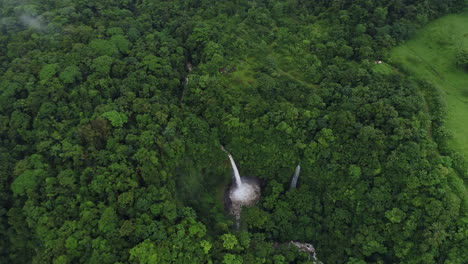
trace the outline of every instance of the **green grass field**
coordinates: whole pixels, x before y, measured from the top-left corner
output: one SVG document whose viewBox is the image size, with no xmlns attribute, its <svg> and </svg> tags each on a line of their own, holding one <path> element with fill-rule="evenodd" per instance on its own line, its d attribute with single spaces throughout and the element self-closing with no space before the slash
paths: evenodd
<svg viewBox="0 0 468 264">
<path fill-rule="evenodd" d="M 417 35 L 403 45 L 395 48 L 390 53 L 390 62 L 401 67 L 417 77 L 425 80 L 431 83 L 440 90 L 443 95 L 447 105 L 448 114 L 446 122 L 447 128 L 453 133 L 454 139 L 451 145 L 456 150 L 468 157 L 468 72 L 460 69 L 455 64 L 457 51 L 463 48 L 468 49 L 468 13 L 462 13 L 445 16 L 431 23 L 419 31 Z"/>
</svg>

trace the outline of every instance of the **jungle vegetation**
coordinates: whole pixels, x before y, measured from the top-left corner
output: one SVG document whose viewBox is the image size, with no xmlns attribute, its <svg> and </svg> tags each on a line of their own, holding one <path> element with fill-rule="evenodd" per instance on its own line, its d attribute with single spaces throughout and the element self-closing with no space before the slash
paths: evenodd
<svg viewBox="0 0 468 264">
<path fill-rule="evenodd" d="M 0 263 L 79 263 L 102 264 L 125 263 L 312 263 L 308 255 L 288 245 L 291 240 L 312 243 L 323 263 L 462 263 L 468 259 L 467 196 L 468 165 L 463 154 L 452 149 L 451 127 L 443 97 L 437 85 L 392 60 L 392 48 L 402 45 L 428 23 L 444 15 L 462 11 L 467 5 L 465 0 L 317 0 L 313 1 L 179 0 L 92 1 L 84 0 L 1 0 L 0 5 L 0 237 Z M 243 209 L 239 231 L 223 207 L 223 191 L 231 180 L 230 164 L 219 145 L 224 145 L 235 158 L 242 174 L 258 178 L 262 184 L 262 198 L 256 206 Z M 457 74 L 466 74 L 467 55 L 461 51 L 456 57 Z M 297 188 L 289 190 L 290 178 L 299 161 L 302 169 Z"/>
<path fill-rule="evenodd" d="M 441 118 L 446 119 L 447 132 L 453 134 L 454 140 L 449 141 L 449 146 L 444 146 L 444 149 L 450 148 L 461 152 L 463 155 L 468 156 L 468 114 L 468 66 L 468 27 L 468 13 L 447 15 L 440 19 L 435 20 L 418 32 L 416 36 L 404 44 L 391 50 L 390 55 L 390 59 L 394 65 L 429 83 L 436 89 L 435 94 L 440 94 L 445 104 L 442 109 L 446 108 L 447 114 Z M 428 93 L 427 89 L 421 89 L 423 92 Z M 441 107 L 435 107 L 436 110 Z"/>
</svg>

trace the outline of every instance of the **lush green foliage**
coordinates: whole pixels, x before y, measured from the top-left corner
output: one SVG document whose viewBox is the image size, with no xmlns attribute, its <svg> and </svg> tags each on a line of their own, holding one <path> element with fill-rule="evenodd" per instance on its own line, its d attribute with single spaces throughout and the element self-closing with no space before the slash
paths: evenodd
<svg viewBox="0 0 468 264">
<path fill-rule="evenodd" d="M 446 122 L 446 126 L 453 135 L 455 141 L 449 142 L 450 147 L 462 152 L 466 156 L 468 156 L 468 117 L 468 75 L 465 68 L 468 62 L 468 55 L 467 51 L 468 47 L 468 30 L 466 26 L 468 23 L 468 13 L 463 13 L 446 16 L 431 23 L 420 32 L 415 38 L 400 46 L 392 50 L 390 54 L 390 59 L 396 64 L 420 78 L 427 81 L 439 89 L 445 100 L 448 113 Z M 448 133 L 445 131 L 440 131 L 440 133 Z"/>
<path fill-rule="evenodd" d="M 39 0 L 35 1 L 2 1 L 0 8 L 0 214 L 0 263 L 311 263 L 308 255 L 289 246 L 291 240 L 312 243 L 324 263 L 463 263 L 467 258 L 467 206 L 463 160 L 443 150 L 443 132 L 433 138 L 433 128 L 442 129 L 443 109 L 436 92 L 421 94 L 427 84 L 416 80 L 388 65 L 375 65 L 374 60 L 384 59 L 390 48 L 408 38 L 422 25 L 441 15 L 462 9 L 463 0 L 435 1 L 195 1 L 76 1 Z M 230 166 L 219 144 L 224 145 L 234 156 L 243 175 L 257 177 L 262 182 L 263 196 L 258 205 L 244 210 L 240 230 L 235 229 L 233 219 L 223 210 L 223 192 L 230 180 Z M 290 177 L 300 160 L 302 169 L 297 189 L 288 190 Z M 187 63 L 193 64 L 193 72 L 187 69 Z"/>
</svg>

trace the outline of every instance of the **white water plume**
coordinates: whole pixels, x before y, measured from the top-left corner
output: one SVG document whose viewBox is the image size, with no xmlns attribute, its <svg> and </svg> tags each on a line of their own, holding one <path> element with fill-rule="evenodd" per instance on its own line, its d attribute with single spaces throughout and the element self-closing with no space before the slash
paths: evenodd
<svg viewBox="0 0 468 264">
<path fill-rule="evenodd" d="M 240 188 L 242 185 L 242 181 L 239 172 L 235 163 L 234 159 L 233 159 L 231 154 L 228 154 L 228 156 L 230 160 L 232 166 L 234 177 L 235 177 L 236 187 Z"/>
<path fill-rule="evenodd" d="M 256 200 L 258 196 L 259 190 L 258 184 L 256 184 L 253 182 L 248 181 L 245 183 L 240 187 L 237 186 L 231 189 L 230 194 L 231 201 L 234 203 L 238 203 L 241 205 L 249 205 Z"/>
</svg>

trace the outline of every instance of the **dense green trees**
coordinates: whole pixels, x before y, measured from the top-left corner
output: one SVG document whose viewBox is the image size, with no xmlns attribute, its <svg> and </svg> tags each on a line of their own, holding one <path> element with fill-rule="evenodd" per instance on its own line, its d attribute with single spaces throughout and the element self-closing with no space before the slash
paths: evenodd
<svg viewBox="0 0 468 264">
<path fill-rule="evenodd" d="M 409 37 L 418 27 L 437 16 L 460 9 L 464 1 L 234 1 L 38 1 L 31 4 L 3 0 L 0 10 L 0 233 L 0 263 L 312 263 L 307 254 L 288 245 L 291 240 L 313 243 L 323 263 L 462 263 L 467 257 L 466 214 L 466 161 L 446 150 L 447 134 L 443 126 L 443 106 L 434 94 L 423 98 L 418 90 L 426 85 L 398 72 L 386 75 L 375 72 L 372 61 L 383 58 L 388 48 Z M 223 208 L 223 190 L 230 183 L 229 166 L 219 144 L 233 153 L 243 175 L 256 177 L 261 181 L 263 197 L 256 206 L 243 210 L 239 231 Z M 288 191 L 290 178 L 299 160 L 302 167 L 298 188 Z M 193 71 L 189 73 L 187 62 L 193 64 Z"/>
<path fill-rule="evenodd" d="M 466 50 L 461 50 L 457 52 L 456 62 L 458 66 L 466 70 L 467 68 L 468 70 L 468 51 Z"/>
</svg>

